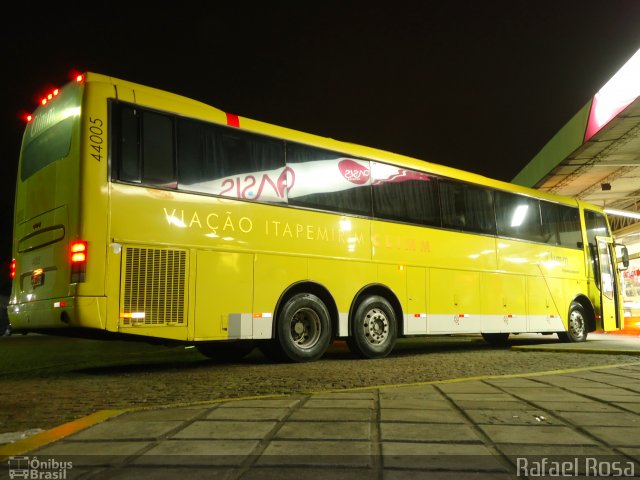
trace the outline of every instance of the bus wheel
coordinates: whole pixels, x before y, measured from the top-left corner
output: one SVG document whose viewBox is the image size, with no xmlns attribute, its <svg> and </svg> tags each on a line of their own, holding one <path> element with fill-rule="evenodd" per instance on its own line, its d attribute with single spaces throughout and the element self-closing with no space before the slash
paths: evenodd
<svg viewBox="0 0 640 480">
<path fill-rule="evenodd" d="M 359 304 L 354 316 L 352 334 L 347 343 L 352 352 L 356 353 L 365 358 L 381 358 L 387 356 L 394 347 L 397 336 L 397 324 L 394 310 L 388 301 L 380 296 L 371 296 L 366 298 Z"/>
<path fill-rule="evenodd" d="M 255 345 L 252 341 L 245 341 L 244 340 L 225 342 L 221 341 L 211 342 L 202 342 L 196 344 L 196 349 L 203 355 L 211 359 L 222 362 L 231 362 L 240 360 L 249 354 L 253 350 Z"/>
<path fill-rule="evenodd" d="M 279 346 L 287 359 L 294 362 L 305 362 L 317 360 L 327 351 L 331 338 L 330 318 L 328 310 L 323 302 L 315 294 L 301 293 L 295 295 L 287 301 L 278 313 L 277 328 L 277 337 Z"/>
<path fill-rule="evenodd" d="M 588 332 L 587 331 L 586 315 L 583 306 L 575 302 L 570 305 L 568 324 L 568 328 L 566 332 L 558 332 L 559 339 L 563 342 L 582 342 L 586 340 Z"/>
<path fill-rule="evenodd" d="M 493 346 L 506 346 L 508 343 L 509 333 L 481 333 L 484 340 L 488 343 Z"/>
</svg>

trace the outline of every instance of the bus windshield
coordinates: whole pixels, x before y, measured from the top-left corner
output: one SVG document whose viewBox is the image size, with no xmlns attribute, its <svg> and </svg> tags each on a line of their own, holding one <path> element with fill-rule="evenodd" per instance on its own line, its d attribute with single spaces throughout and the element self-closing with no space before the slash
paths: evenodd
<svg viewBox="0 0 640 480">
<path fill-rule="evenodd" d="M 27 126 L 24 138 L 23 155 L 20 173 L 22 182 L 44 167 L 58 160 L 66 157 L 70 151 L 74 118 L 79 114 L 81 94 L 79 84 L 70 84 L 68 88 L 59 91 L 59 98 L 56 99 L 56 103 L 47 109 L 46 113 L 37 116 Z"/>
</svg>

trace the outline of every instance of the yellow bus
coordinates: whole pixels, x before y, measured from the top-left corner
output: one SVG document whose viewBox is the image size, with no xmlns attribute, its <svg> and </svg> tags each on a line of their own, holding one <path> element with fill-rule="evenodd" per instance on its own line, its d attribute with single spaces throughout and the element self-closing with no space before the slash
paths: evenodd
<svg viewBox="0 0 640 480">
<path fill-rule="evenodd" d="M 623 315 L 617 260 L 608 220 L 599 207 L 396 154 L 308 134 L 234 115 L 182 96 L 95 73 L 85 73 L 45 98 L 26 124 L 18 168 L 9 315 L 13 331 L 176 342 L 195 345 L 205 355 L 216 358 L 240 358 L 256 346 L 271 357 L 297 362 L 320 359 L 334 339 L 344 339 L 355 354 L 369 358 L 384 357 L 392 350 L 398 337 L 453 334 L 481 334 L 489 343 L 504 343 L 510 335 L 526 332 L 557 333 L 562 341 L 583 342 L 590 331 L 620 329 Z"/>
</svg>

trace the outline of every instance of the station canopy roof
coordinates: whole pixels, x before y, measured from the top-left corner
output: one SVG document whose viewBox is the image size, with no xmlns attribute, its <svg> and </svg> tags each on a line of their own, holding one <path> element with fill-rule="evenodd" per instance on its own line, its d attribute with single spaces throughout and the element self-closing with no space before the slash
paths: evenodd
<svg viewBox="0 0 640 480">
<path fill-rule="evenodd" d="M 635 54 L 596 94 L 541 150 L 513 179 L 513 183 L 580 199 L 604 207 L 608 213 L 616 235 L 640 231 L 640 50 Z"/>
</svg>

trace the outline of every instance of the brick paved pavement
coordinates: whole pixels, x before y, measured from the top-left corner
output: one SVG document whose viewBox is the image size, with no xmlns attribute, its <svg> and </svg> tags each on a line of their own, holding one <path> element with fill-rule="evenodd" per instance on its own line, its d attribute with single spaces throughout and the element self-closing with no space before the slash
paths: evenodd
<svg viewBox="0 0 640 480">
<path fill-rule="evenodd" d="M 434 474 L 436 478 L 513 479 L 526 468 L 552 468 L 555 462 L 569 462 L 565 468 L 578 468 L 585 474 L 619 468 L 640 476 L 640 363 L 624 366 L 587 369 L 537 375 L 518 375 L 407 386 L 239 400 L 177 408 L 111 412 L 108 419 L 42 446 L 25 451 L 3 449 L 5 454 L 22 454 L 72 463 L 72 478 L 175 478 L 188 473 L 190 478 L 404 478 Z"/>
<path fill-rule="evenodd" d="M 25 456 L 45 463 L 38 469 L 49 471 L 72 465 L 65 478 L 174 478 L 184 475 L 194 478 L 256 479 L 319 478 L 454 478 L 493 479 L 554 476 L 560 468 L 565 475 L 639 477 L 640 473 L 640 361 L 613 366 L 591 367 L 560 371 L 423 382 L 402 386 L 379 387 L 221 401 L 174 408 L 104 411 L 16 443 L 0 446 L 0 475 L 17 464 L 6 461 L 9 456 Z M 612 346 L 601 343 L 602 351 Z"/>
<path fill-rule="evenodd" d="M 449 379 L 454 378 L 522 372 L 530 372 L 630 362 L 637 357 L 604 350 L 617 355 L 560 354 L 552 352 L 492 348 L 479 338 L 437 338 L 401 344 L 391 357 L 377 360 L 361 360 L 353 357 L 345 346 L 335 345 L 326 357 L 311 364 L 276 364 L 268 362 L 258 354 L 235 364 L 222 364 L 208 360 L 193 350 L 137 347 L 130 344 L 26 336 L 15 338 L 3 338 L 0 347 L 0 362 L 4 369 L 0 376 L 0 445 L 5 435 L 42 429 L 46 430 L 88 415 L 98 410 L 173 405 L 257 395 L 280 394 Z M 541 340 L 535 338 L 535 348 L 559 347 L 557 340 Z M 38 364 L 25 366 L 33 352 L 37 352 Z M 590 336 L 589 346 L 597 344 L 597 336 Z"/>
</svg>

